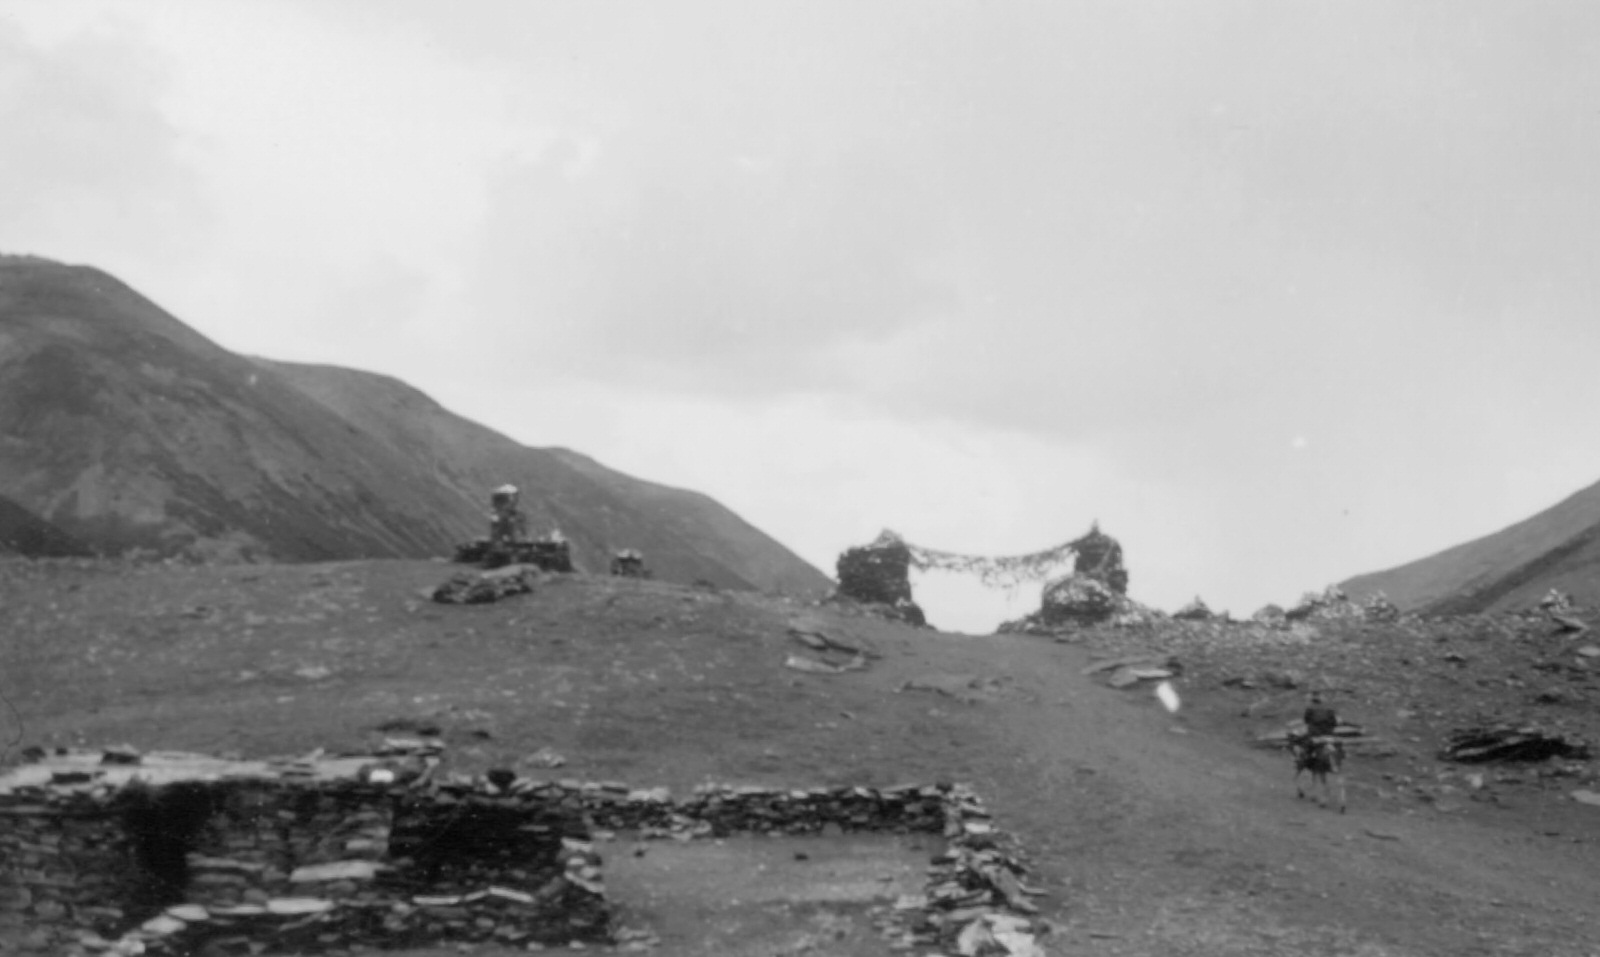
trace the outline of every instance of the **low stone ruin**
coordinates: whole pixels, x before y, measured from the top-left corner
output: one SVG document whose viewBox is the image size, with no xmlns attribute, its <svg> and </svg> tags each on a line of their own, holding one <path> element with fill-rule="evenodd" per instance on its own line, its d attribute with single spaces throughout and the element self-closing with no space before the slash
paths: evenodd
<svg viewBox="0 0 1600 957">
<path fill-rule="evenodd" d="M 911 550 L 898 539 L 885 535 L 867 545 L 848 549 L 839 556 L 836 565 L 838 581 L 837 597 L 868 606 L 877 614 L 920 627 L 926 626 L 926 616 L 913 599 L 909 576 Z"/>
<path fill-rule="evenodd" d="M 665 789 L 636 790 L 618 782 L 536 781 L 502 769 L 477 777 L 439 774 L 436 742 L 391 742 L 384 755 L 286 762 L 229 762 L 192 755 L 152 755 L 106 764 L 102 753 L 59 752 L 0 779 L 0 944 L 11 935 L 38 952 L 73 955 L 314 953 L 481 943 L 516 947 L 613 942 L 615 925 L 593 839 L 619 831 L 681 839 L 752 834 L 808 835 L 825 830 L 940 835 L 947 846 L 932 862 L 925 892 L 896 901 L 892 946 L 1027 957 L 1040 953 L 1033 936 L 1044 933 L 1022 855 L 969 788 L 956 784 L 791 789 L 707 784 L 681 800 Z"/>
<path fill-rule="evenodd" d="M 569 542 L 557 532 L 547 537 L 525 542 L 506 543 L 497 547 L 487 538 L 477 539 L 457 545 L 452 560 L 457 563 L 478 565 L 485 568 L 494 568 L 519 564 L 532 565 L 543 571 L 569 573 L 574 571 Z"/>
</svg>

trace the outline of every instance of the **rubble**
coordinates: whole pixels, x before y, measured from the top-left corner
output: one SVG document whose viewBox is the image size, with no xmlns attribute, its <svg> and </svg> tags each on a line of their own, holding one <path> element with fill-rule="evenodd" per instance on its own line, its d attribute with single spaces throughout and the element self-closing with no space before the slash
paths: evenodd
<svg viewBox="0 0 1600 957">
<path fill-rule="evenodd" d="M 1582 760 L 1590 757 L 1590 748 L 1587 742 L 1573 735 L 1547 731 L 1532 725 L 1516 726 L 1503 725 L 1494 727 L 1457 729 L 1450 734 L 1439 755 L 1442 759 L 1461 763 L 1524 762 L 1543 761 L 1553 757 Z"/>
<path fill-rule="evenodd" d="M 1362 605 L 1362 610 L 1365 620 L 1376 623 L 1392 623 L 1398 621 L 1401 616 L 1401 611 L 1381 590 L 1370 595 Z"/>
<path fill-rule="evenodd" d="M 1196 596 L 1193 600 L 1185 605 L 1172 615 L 1173 619 L 1182 620 L 1207 621 L 1216 617 L 1206 604 L 1200 597 Z"/>
<path fill-rule="evenodd" d="M 1269 603 L 1253 613 L 1250 620 L 1255 623 L 1274 628 L 1286 628 L 1288 624 L 1287 614 L 1281 606 Z"/>
<path fill-rule="evenodd" d="M 461 573 L 453 576 L 434 590 L 431 597 L 436 602 L 451 604 L 480 604 L 496 602 L 505 598 L 533 592 L 536 572 L 530 565 L 514 565 L 477 573 Z"/>
<path fill-rule="evenodd" d="M 1554 587 L 1538 601 L 1538 607 L 1541 611 L 1552 614 L 1557 613 L 1566 613 L 1572 611 L 1574 607 L 1571 596 Z"/>
</svg>

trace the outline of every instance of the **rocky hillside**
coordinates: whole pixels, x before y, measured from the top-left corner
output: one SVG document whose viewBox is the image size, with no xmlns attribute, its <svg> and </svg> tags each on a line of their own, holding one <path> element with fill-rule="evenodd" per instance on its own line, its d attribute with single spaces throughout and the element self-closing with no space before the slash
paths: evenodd
<svg viewBox="0 0 1600 957">
<path fill-rule="evenodd" d="M 612 548 L 640 548 L 654 573 L 666 579 L 811 594 L 829 587 L 825 575 L 708 497 L 628 477 L 569 450 L 530 448 L 451 413 L 422 393 L 392 378 L 346 369 L 275 362 L 236 355 L 206 339 L 118 280 L 100 271 L 28 257 L 0 257 L 0 548 L 27 554 L 151 552 L 197 559 L 300 560 L 445 555 L 456 541 L 484 534 L 487 489 L 507 481 L 520 485 L 533 530 L 562 529 L 581 568 L 604 569 Z"/>
<path fill-rule="evenodd" d="M 1458 614 L 1525 609 L 1555 587 L 1584 605 L 1600 605 L 1600 483 L 1595 483 L 1542 512 L 1495 533 L 1392 569 L 1358 576 L 1341 585 L 1351 596 L 1362 597 L 1381 590 L 1402 609 L 1441 614 Z"/>
</svg>

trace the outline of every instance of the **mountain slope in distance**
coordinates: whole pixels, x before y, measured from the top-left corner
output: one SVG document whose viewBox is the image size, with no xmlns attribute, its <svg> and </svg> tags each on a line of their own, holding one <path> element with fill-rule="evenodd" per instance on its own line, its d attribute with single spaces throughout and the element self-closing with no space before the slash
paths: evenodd
<svg viewBox="0 0 1600 957">
<path fill-rule="evenodd" d="M 1460 614 L 1523 609 L 1533 605 L 1553 587 L 1571 595 L 1582 605 L 1600 605 L 1600 482 L 1579 491 L 1550 508 L 1499 531 L 1395 568 L 1354 577 L 1341 585 L 1351 595 L 1359 598 L 1381 590 L 1403 609 L 1438 614 Z"/>
<path fill-rule="evenodd" d="M 530 448 L 449 412 L 419 391 L 393 378 L 353 370 L 251 359 L 220 348 L 103 271 L 26 257 L 0 257 L 0 496 L 70 540 L 103 555 L 137 551 L 202 560 L 312 560 L 446 555 L 456 542 L 487 532 L 487 490 L 507 481 L 520 485 L 535 531 L 558 526 L 571 541 L 580 567 L 604 571 L 612 548 L 637 547 L 660 578 L 809 594 L 828 588 L 826 576 L 706 497 L 634 479 L 567 451 Z"/>
</svg>

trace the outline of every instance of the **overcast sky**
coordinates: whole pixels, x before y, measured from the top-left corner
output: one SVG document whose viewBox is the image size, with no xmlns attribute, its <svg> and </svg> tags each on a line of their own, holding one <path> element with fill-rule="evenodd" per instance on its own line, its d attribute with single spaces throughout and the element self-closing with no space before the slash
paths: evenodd
<svg viewBox="0 0 1600 957">
<path fill-rule="evenodd" d="M 1588 415 L 1600 407 L 1600 5 L 1587 2 L 803 2 L 542 3 L 531 0 L 119 0 L 0 0 L 0 250 L 97 265 L 117 275 L 226 348 L 269 357 L 352 366 L 402 377 L 453 409 L 531 445 L 571 446 L 625 472 L 709 493 L 831 574 L 836 553 L 890 526 L 917 544 L 988 555 L 1034 551 L 1078 536 L 1094 519 L 1125 544 L 1133 597 L 1170 610 L 1196 595 L 1238 614 L 1491 532 L 1600 478 L 1600 444 Z M 936 622 L 981 629 L 1037 600 L 981 603 L 972 590 L 934 581 L 920 592 Z"/>
</svg>

